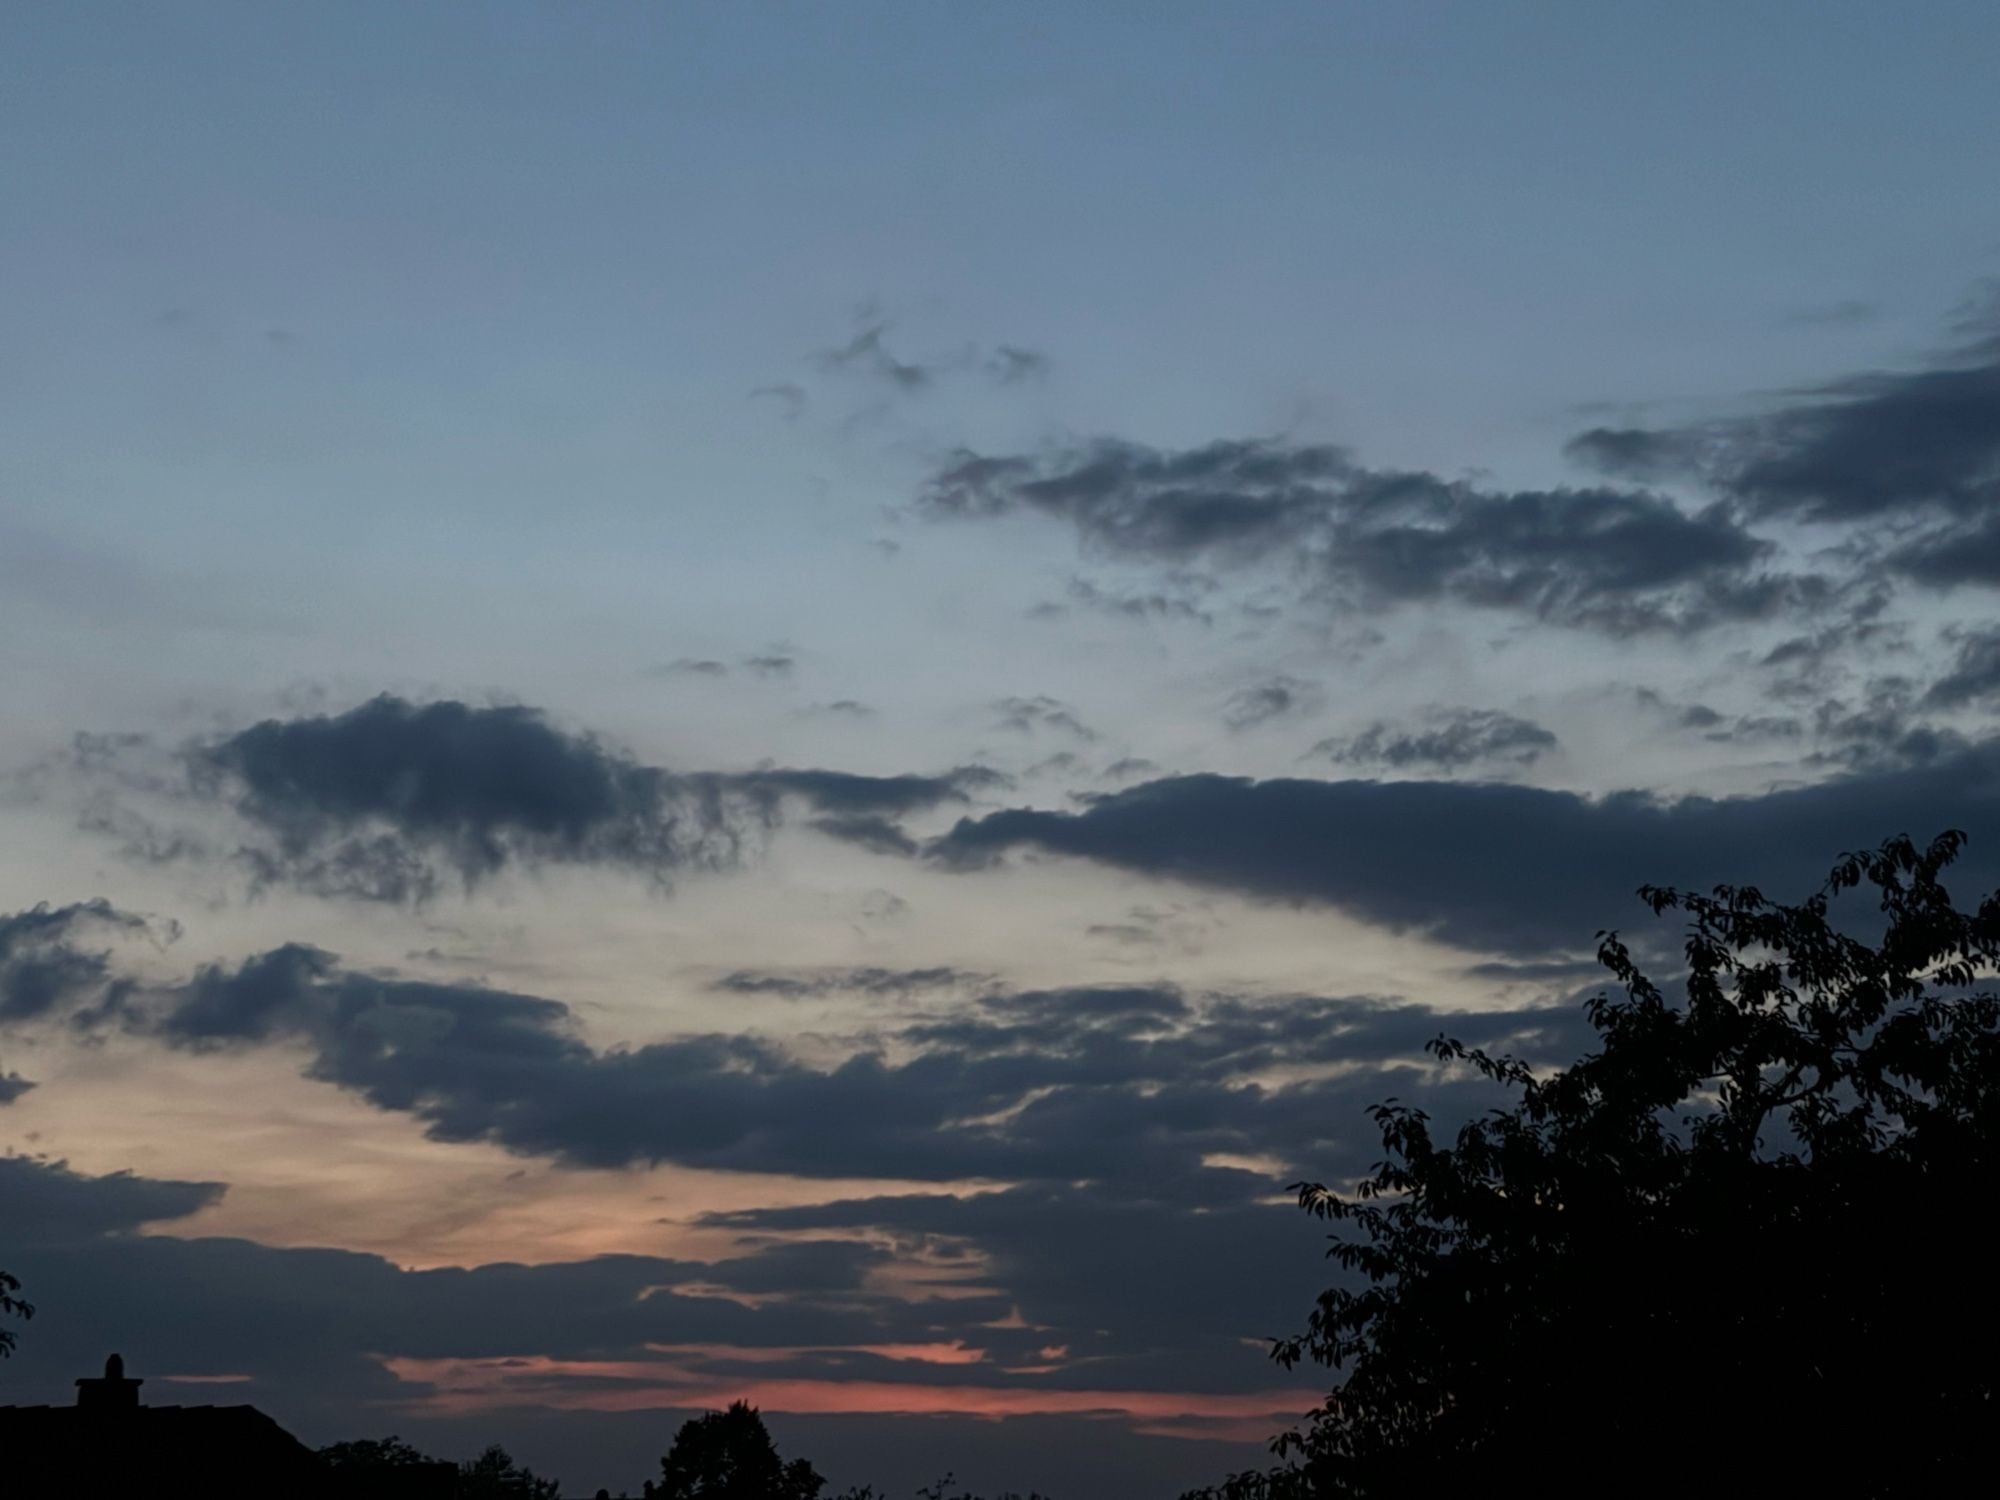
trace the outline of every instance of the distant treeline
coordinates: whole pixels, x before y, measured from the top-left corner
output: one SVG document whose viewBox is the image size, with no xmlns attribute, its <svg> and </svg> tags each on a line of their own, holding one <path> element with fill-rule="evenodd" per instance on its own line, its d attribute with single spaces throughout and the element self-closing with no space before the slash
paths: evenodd
<svg viewBox="0 0 2000 1500">
<path fill-rule="evenodd" d="M 685 1421 L 661 1462 L 661 1476 L 644 1480 L 637 1494 L 647 1500 L 823 1500 L 826 1481 L 806 1458 L 782 1459 L 757 1409 L 738 1401 L 726 1409 Z M 341 1443 L 318 1451 L 341 1491 L 378 1500 L 559 1500 L 560 1481 L 543 1479 L 495 1444 L 473 1460 L 456 1465 L 427 1456 L 397 1436 Z M 985 1497 L 956 1488 L 953 1474 L 916 1490 L 917 1500 L 1051 1500 L 1037 1493 L 1008 1492 Z M 829 1500 L 889 1500 L 887 1493 L 870 1486 L 854 1486 Z M 620 1489 L 619 1500 L 634 1500 L 633 1492 Z M 599 1489 L 598 1500 L 611 1500 L 610 1491 Z"/>
</svg>

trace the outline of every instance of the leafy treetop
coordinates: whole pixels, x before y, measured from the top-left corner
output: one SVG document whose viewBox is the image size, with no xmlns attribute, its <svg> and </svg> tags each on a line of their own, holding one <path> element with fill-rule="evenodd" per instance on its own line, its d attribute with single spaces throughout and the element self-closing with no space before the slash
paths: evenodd
<svg viewBox="0 0 2000 1500">
<path fill-rule="evenodd" d="M 21 1284 L 15 1277 L 4 1271 L 0 1271 L 0 1317 L 11 1316 L 27 1319 L 33 1316 L 34 1306 L 17 1295 L 21 1289 Z M 0 1357 L 10 1357 L 18 1339 L 15 1330 L 0 1326 Z"/>
<path fill-rule="evenodd" d="M 1598 1050 L 1548 1077 L 1441 1037 L 1431 1048 L 1443 1064 L 1468 1065 L 1516 1098 L 1440 1142 L 1423 1112 L 1391 1099 L 1375 1109 L 1386 1158 L 1350 1192 L 1298 1183 L 1300 1206 L 1337 1226 L 1329 1256 L 1348 1274 L 1320 1297 L 1302 1336 L 1276 1341 L 1273 1355 L 1288 1368 L 1306 1357 L 1346 1373 L 1323 1405 L 1273 1445 L 1281 1464 L 1202 1493 L 1221 1497 L 1402 1496 L 1510 1486 L 1545 1495 L 1787 1492 L 1876 1497 L 1970 1492 L 1996 1412 L 1993 1352 L 2000 1333 L 1985 1220 L 2000 1161 L 2000 1000 L 1984 988 L 2000 958 L 2000 896 L 1960 911 L 1941 879 L 1964 839 L 1949 832 L 1921 850 L 1905 837 L 1839 861 L 1821 890 L 1799 905 L 1777 904 L 1752 887 L 1641 891 L 1654 912 L 1685 917 L 1685 973 L 1670 987 L 1649 980 L 1617 934 L 1601 934 L 1600 956 L 1624 992 L 1588 1003 Z M 1877 912 L 1856 911 L 1855 891 L 1873 895 Z"/>
<path fill-rule="evenodd" d="M 683 1423 L 662 1463 L 663 1476 L 658 1485 L 648 1484 L 647 1494 L 659 1500 L 816 1500 L 826 1482 L 806 1459 L 782 1460 L 757 1410 L 740 1400 L 721 1412 L 709 1412 Z"/>
</svg>

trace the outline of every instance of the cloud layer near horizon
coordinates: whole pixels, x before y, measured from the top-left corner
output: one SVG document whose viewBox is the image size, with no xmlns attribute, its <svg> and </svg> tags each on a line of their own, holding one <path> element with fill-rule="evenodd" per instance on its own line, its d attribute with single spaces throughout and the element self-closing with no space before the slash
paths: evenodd
<svg viewBox="0 0 2000 1500">
<path fill-rule="evenodd" d="M 1286 1163 L 1266 1171 L 1345 1170 L 1355 1121 L 1385 1072 L 1419 1065 L 1424 1045 L 1449 1025 L 1470 1042 L 1562 1052 L 1579 1037 L 1577 1015 L 1545 1008 L 1466 1012 L 1371 998 L 1191 996 L 1168 984 L 1043 991 L 977 990 L 850 1044 L 840 1063 L 808 1064 L 781 1042 L 752 1033 L 686 1035 L 635 1047 L 596 1051 L 564 1002 L 474 985 L 424 983 L 352 970 L 321 949 L 291 943 L 229 965 L 205 965 L 183 982 L 139 984 L 81 945 L 96 924 L 135 920 L 93 905 L 4 920 L 37 923 L 33 937 L 0 954 L 0 994 L 26 983 L 40 987 L 37 1017 L 90 1033 L 116 1030 L 189 1052 L 303 1047 L 303 1073 L 420 1120 L 435 1140 L 494 1142 L 514 1152 L 595 1169 L 654 1164 L 829 1178 L 858 1176 L 907 1181 L 1106 1182 L 1199 1199 L 1229 1180 L 1255 1187 L 1229 1160 Z M 880 993 L 881 975 L 865 970 L 851 980 L 860 993 Z M 841 976 L 817 976 L 824 989 L 840 988 Z"/>
</svg>

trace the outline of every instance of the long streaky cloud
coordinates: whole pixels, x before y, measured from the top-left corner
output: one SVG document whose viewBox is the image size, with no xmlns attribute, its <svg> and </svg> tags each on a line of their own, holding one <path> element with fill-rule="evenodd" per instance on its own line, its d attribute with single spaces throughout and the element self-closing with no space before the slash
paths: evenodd
<svg viewBox="0 0 2000 1500">
<path fill-rule="evenodd" d="M 2000 862 L 2000 742 L 1991 739 L 1913 766 L 1850 775 L 1764 795 L 1723 798 L 1622 792 L 1600 797 L 1516 785 L 1364 780 L 1329 781 L 1196 775 L 1160 779 L 1094 798 L 1080 812 L 1017 808 L 966 818 L 929 848 L 946 868 L 978 868 L 1012 849 L 1036 850 L 1260 899 L 1329 906 L 1378 925 L 1478 951 L 1533 956 L 1587 948 L 1598 930 L 1631 924 L 1638 912 L 1633 893 L 1644 883 L 1704 886 L 1727 879 L 1806 896 L 1838 853 L 1901 831 L 1924 839 L 1951 827 L 1972 833 L 1971 854 L 1953 877 L 1984 894 Z"/>
<path fill-rule="evenodd" d="M 95 967 L 69 1004 L 92 1008 L 93 1024 L 198 1053 L 272 1047 L 303 1056 L 306 1075 L 418 1120 L 437 1140 L 484 1141 L 572 1166 L 603 1168 L 669 1163 L 720 1170 L 931 1182 L 1100 1180 L 1222 1189 L 1212 1159 L 1335 1157 L 1365 1102 L 1358 1094 L 1422 1056 L 1424 1044 L 1449 1025 L 1476 1039 L 1543 1051 L 1573 1036 L 1577 1017 L 1540 1008 L 1461 1012 L 1367 997 L 1288 997 L 1274 1004 L 1230 995 L 1190 996 L 1171 986 L 1080 987 L 1039 991 L 980 990 L 943 1014 L 922 1013 L 830 1061 L 807 1062 L 779 1043 L 754 1034 L 692 1034 L 610 1051 L 592 1048 L 574 1011 L 561 1001 L 474 985 L 422 982 L 349 968 L 325 950 L 293 942 L 231 964 L 207 964 L 183 981 L 140 986 Z M 863 970 L 853 982 L 880 987 L 901 982 L 896 976 Z M 101 1004 L 99 990 L 123 985 L 116 1007 Z M 67 961 L 72 951 L 57 945 L 42 957 Z"/>
<path fill-rule="evenodd" d="M 1695 480 L 1756 515 L 1854 528 L 1869 536 L 1885 568 L 1919 584 L 2000 586 L 2000 321 L 1989 309 L 1963 326 L 1961 345 L 1914 369 L 1848 374 L 1741 416 L 1666 427 L 1592 428 L 1571 440 L 1569 453 L 1603 472 L 1636 481 Z"/>
</svg>

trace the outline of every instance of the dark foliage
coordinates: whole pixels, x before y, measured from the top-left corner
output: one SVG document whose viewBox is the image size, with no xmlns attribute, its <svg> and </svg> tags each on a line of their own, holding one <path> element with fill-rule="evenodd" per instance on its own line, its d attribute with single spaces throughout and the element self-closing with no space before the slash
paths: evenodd
<svg viewBox="0 0 2000 1500">
<path fill-rule="evenodd" d="M 33 1316 L 34 1306 L 17 1295 L 22 1288 L 18 1279 L 0 1270 L 0 1317 L 18 1317 L 24 1320 Z M 13 1330 L 0 1325 L 0 1357 L 11 1357 L 18 1335 Z"/>
<path fill-rule="evenodd" d="M 515 1462 L 503 1447 L 491 1444 L 477 1458 L 459 1465 L 458 1500 L 558 1500 L 560 1489 L 559 1481 L 541 1479 L 530 1469 Z"/>
<path fill-rule="evenodd" d="M 985 1500 L 974 1492 L 955 1489 L 956 1477 L 954 1473 L 948 1472 L 932 1483 L 917 1487 L 914 1500 Z M 857 1485 L 843 1491 L 834 1500 L 889 1500 L 888 1492 L 876 1489 L 873 1485 Z M 1038 1492 L 1031 1492 L 1024 1495 L 1016 1491 L 1006 1491 L 994 1495 L 991 1500 L 1050 1500 Z"/>
<path fill-rule="evenodd" d="M 917 1500 L 983 1500 L 969 1491 L 953 1491 L 956 1480 L 955 1474 L 948 1472 L 929 1485 L 919 1487 L 916 1492 Z M 995 1496 L 992 1500 L 1049 1500 L 1038 1492 L 1031 1492 L 1025 1496 L 1012 1490 Z M 864 1496 L 856 1500 L 865 1500 Z"/>
<path fill-rule="evenodd" d="M 390 1470 L 411 1468 L 438 1462 L 394 1434 L 382 1439 L 339 1442 L 317 1450 L 318 1456 L 329 1471 L 344 1480 L 365 1480 Z"/>
<path fill-rule="evenodd" d="M 503 1447 L 491 1444 L 477 1458 L 455 1465 L 432 1458 L 394 1435 L 381 1439 L 337 1443 L 317 1451 L 322 1463 L 337 1482 L 340 1494 L 383 1495 L 449 1493 L 459 1500 L 559 1500 L 560 1482 L 542 1479 L 526 1466 L 516 1463 Z"/>
<path fill-rule="evenodd" d="M 1878 1497 L 1972 1493 L 1996 1410 L 1992 1350 L 2000 1332 L 1984 1224 L 2000 1147 L 2000 1000 L 1984 989 L 2000 952 L 2000 896 L 1962 912 L 1941 880 L 1964 840 L 1954 832 L 1921 851 L 1904 837 L 1840 862 L 1817 895 L 1790 907 L 1749 888 L 1641 891 L 1655 912 L 1685 915 L 1687 968 L 1679 997 L 1645 977 L 1615 933 L 1602 938 L 1601 957 L 1625 992 L 1589 1003 L 1599 1049 L 1551 1076 L 1441 1038 L 1432 1048 L 1443 1063 L 1468 1064 L 1519 1098 L 1439 1143 L 1421 1112 L 1391 1100 L 1375 1109 L 1387 1157 L 1351 1194 L 1300 1183 L 1301 1207 L 1341 1226 L 1329 1255 L 1351 1274 L 1321 1296 L 1305 1333 L 1273 1350 L 1287 1368 L 1308 1357 L 1346 1373 L 1306 1426 L 1273 1444 L 1281 1465 L 1202 1493 L 1213 1497 L 1408 1496 L 1520 1486 L 1539 1494 L 1789 1493 Z M 1878 897 L 1879 915 L 1857 909 L 1856 890 Z"/>
<path fill-rule="evenodd" d="M 826 1482 L 806 1459 L 782 1460 L 757 1410 L 740 1400 L 722 1412 L 708 1412 L 683 1424 L 662 1463 L 663 1477 L 658 1485 L 648 1485 L 647 1494 L 659 1500 L 816 1500 Z"/>
</svg>

